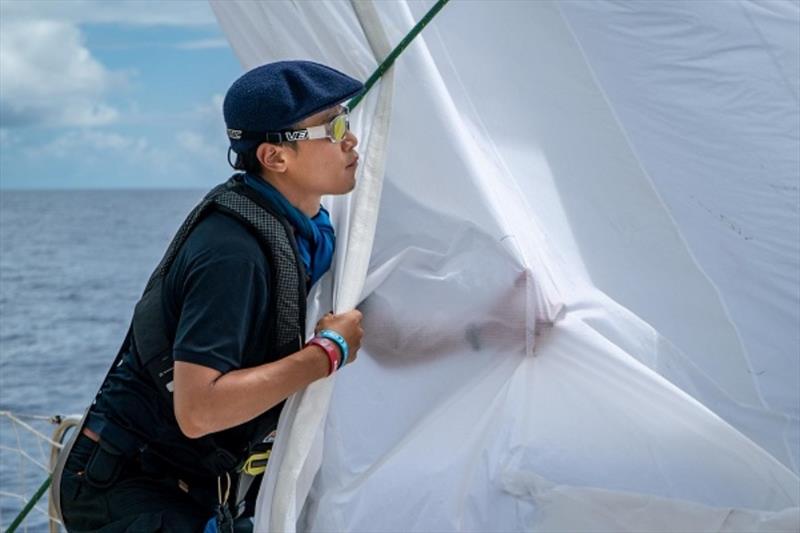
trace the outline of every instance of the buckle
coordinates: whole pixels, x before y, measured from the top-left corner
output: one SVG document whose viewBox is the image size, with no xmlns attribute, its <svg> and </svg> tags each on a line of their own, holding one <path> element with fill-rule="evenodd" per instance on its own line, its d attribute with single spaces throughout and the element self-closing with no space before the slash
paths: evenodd
<svg viewBox="0 0 800 533">
<path fill-rule="evenodd" d="M 251 455 L 245 462 L 240 471 L 252 476 L 256 476 L 265 472 L 269 458 L 271 453 L 271 449 L 263 452 L 258 452 Z"/>
</svg>

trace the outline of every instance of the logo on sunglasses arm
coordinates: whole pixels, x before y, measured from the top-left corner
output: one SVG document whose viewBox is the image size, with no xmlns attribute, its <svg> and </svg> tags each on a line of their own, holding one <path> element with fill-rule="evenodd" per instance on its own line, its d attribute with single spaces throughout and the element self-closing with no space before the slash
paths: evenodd
<svg viewBox="0 0 800 533">
<path fill-rule="evenodd" d="M 300 131 L 288 131 L 284 133 L 284 135 L 287 141 L 292 141 L 305 140 L 308 136 L 308 131 L 302 130 Z"/>
</svg>

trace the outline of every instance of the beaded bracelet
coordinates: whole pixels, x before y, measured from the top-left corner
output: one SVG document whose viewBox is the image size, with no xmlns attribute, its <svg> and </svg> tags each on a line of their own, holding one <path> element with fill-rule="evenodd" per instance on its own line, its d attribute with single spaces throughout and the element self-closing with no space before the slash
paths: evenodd
<svg viewBox="0 0 800 533">
<path fill-rule="evenodd" d="M 328 339 L 319 336 L 315 336 L 306 343 L 306 346 L 313 345 L 319 346 L 321 348 L 326 352 L 329 360 L 329 376 L 335 372 L 340 367 L 340 361 L 339 350 L 335 343 Z"/>
<path fill-rule="evenodd" d="M 339 347 L 342 354 L 342 359 L 340 363 L 340 367 L 346 365 L 349 357 L 349 348 L 347 343 L 343 336 L 334 330 L 324 329 L 317 334 L 317 336 L 323 337 L 336 343 Z"/>
</svg>

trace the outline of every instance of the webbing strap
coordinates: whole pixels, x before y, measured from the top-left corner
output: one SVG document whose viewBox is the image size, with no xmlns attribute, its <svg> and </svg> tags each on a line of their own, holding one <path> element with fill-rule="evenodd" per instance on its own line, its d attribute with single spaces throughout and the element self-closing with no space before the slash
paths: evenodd
<svg viewBox="0 0 800 533">
<path fill-rule="evenodd" d="M 438 0 L 434 6 L 427 12 L 409 32 L 386 57 L 371 75 L 365 83 L 364 88 L 360 93 L 349 101 L 347 105 L 350 110 L 353 110 L 360 102 L 372 87 L 394 63 L 397 58 L 443 7 L 450 0 Z"/>
</svg>

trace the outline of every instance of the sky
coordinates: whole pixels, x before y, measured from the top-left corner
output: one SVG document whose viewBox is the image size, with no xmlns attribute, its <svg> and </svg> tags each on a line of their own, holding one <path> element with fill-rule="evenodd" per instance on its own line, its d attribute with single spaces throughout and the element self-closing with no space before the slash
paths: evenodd
<svg viewBox="0 0 800 533">
<path fill-rule="evenodd" d="M 225 180 L 232 172 L 226 161 L 227 145 L 221 108 L 226 90 L 243 69 L 229 46 L 206 0 L 61 0 L 0 0 L 0 189 L 172 188 L 205 188 Z"/>
</svg>

